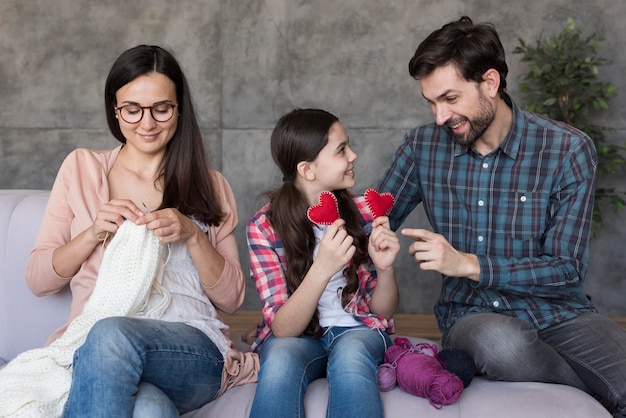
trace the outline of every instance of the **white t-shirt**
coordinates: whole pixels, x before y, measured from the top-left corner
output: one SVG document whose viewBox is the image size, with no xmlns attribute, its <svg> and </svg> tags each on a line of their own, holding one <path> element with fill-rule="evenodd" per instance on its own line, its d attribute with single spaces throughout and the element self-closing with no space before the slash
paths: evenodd
<svg viewBox="0 0 626 418">
<path fill-rule="evenodd" d="M 344 310 L 341 304 L 341 296 L 342 290 L 346 283 L 343 273 L 343 268 L 333 275 L 318 302 L 318 309 L 320 316 L 320 326 L 324 328 L 336 326 L 345 327 L 351 327 L 361 325 L 355 318 Z M 316 240 L 316 245 L 313 256 L 314 260 L 317 256 L 320 242 L 327 230 L 329 226 L 316 226 L 313 227 Z"/>
</svg>

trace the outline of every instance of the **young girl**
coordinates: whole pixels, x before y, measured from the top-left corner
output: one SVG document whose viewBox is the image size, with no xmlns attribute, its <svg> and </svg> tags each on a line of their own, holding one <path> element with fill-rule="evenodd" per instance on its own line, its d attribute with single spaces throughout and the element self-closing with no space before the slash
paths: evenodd
<svg viewBox="0 0 626 418">
<path fill-rule="evenodd" d="M 392 317 L 397 307 L 399 295 L 392 265 L 400 248 L 398 237 L 390 229 L 387 217 L 373 218 L 363 196 L 355 196 L 346 190 L 355 185 L 354 165 L 357 157 L 350 147 L 347 135 L 337 117 L 323 110 L 304 109 L 293 111 L 281 117 L 271 136 L 272 157 L 284 176 L 282 186 L 270 194 L 270 201 L 252 217 L 247 230 L 251 272 L 263 304 L 263 317 L 251 349 L 260 351 L 261 367 L 251 417 L 304 417 L 304 396 L 308 382 L 327 376 L 330 390 L 327 417 L 382 417 L 383 413 L 377 381 L 377 368 L 391 342 L 388 334 L 394 331 Z M 307 216 L 308 207 L 319 204 L 320 192 L 332 192 L 337 199 L 340 218 L 327 226 L 316 225 Z M 372 228 L 369 238 L 365 228 Z"/>
</svg>

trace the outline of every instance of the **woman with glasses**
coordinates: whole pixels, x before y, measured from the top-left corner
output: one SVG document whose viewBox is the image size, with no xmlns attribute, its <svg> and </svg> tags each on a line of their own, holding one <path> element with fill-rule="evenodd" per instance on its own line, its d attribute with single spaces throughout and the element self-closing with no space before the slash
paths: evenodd
<svg viewBox="0 0 626 418">
<path fill-rule="evenodd" d="M 64 416 L 91 417 L 146 416 L 173 417 L 198 408 L 214 399 L 227 388 L 229 366 L 233 364 L 232 343 L 223 333 L 228 327 L 219 320 L 217 309 L 233 314 L 243 302 L 245 289 L 234 232 L 238 219 L 232 190 L 223 176 L 209 167 L 186 79 L 175 58 L 161 47 L 141 45 L 126 51 L 115 61 L 106 80 L 105 107 L 110 132 L 122 144 L 110 151 L 75 150 L 66 158 L 57 176 L 35 246 L 28 261 L 27 282 L 37 296 L 54 293 L 69 285 L 74 295 L 68 322 L 51 336 L 46 344 L 51 344 L 65 333 L 71 321 L 80 316 L 96 285 L 105 251 L 122 225 L 130 221 L 151 231 L 165 250 L 160 261 L 164 266 L 162 281 L 150 291 L 143 313 L 159 307 L 161 313 L 154 319 L 140 315 L 107 317 L 94 323 L 83 345 L 74 352 L 72 382 L 64 409 Z M 255 356 L 239 353 L 240 382 L 256 379 L 258 361 Z"/>
</svg>

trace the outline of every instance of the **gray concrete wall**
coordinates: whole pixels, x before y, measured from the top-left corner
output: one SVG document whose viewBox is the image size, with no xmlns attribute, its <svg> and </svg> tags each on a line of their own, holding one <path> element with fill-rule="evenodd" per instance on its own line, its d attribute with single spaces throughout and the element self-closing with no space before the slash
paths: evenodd
<svg viewBox="0 0 626 418">
<path fill-rule="evenodd" d="M 107 132 L 103 108 L 103 83 L 113 61 L 123 50 L 141 43 L 158 44 L 173 51 L 187 72 L 213 163 L 230 181 L 238 201 L 241 226 L 237 232 L 244 268 L 248 268 L 244 229 L 246 222 L 260 204 L 256 199 L 259 192 L 277 185 L 280 180 L 269 155 L 269 134 L 279 115 L 295 107 L 323 107 L 338 115 L 347 129 L 359 158 L 357 165 L 357 191 L 376 183 L 406 129 L 433 119 L 416 82 L 409 77 L 406 65 L 420 41 L 431 31 L 466 13 L 477 21 L 492 21 L 500 32 L 510 66 L 509 89 L 515 98 L 518 76 L 524 68 L 518 56 L 511 53 L 519 38 L 533 41 L 539 34 L 550 35 L 559 32 L 570 15 L 581 26 L 607 37 L 601 51 L 609 60 L 601 70 L 601 77 L 619 87 L 619 94 L 599 122 L 616 130 L 609 140 L 625 142 L 626 128 L 623 110 L 626 106 L 625 72 L 626 58 L 621 52 L 626 44 L 626 3 L 622 0 L 530 0 L 516 3 L 491 0 L 319 0 L 248 0 L 244 1 L 188 0 L 178 1 L 0 0 L 0 188 L 50 188 L 64 155 L 78 146 L 105 150 L 119 144 Z M 592 244 L 587 290 L 603 313 L 626 315 L 625 215 L 606 211 L 606 226 Z M 402 296 L 400 311 L 407 313 L 430 313 L 441 283 L 437 275 L 419 272 L 404 250 L 397 263 Z M 249 283 L 244 309 L 257 309 L 260 305 L 253 284 Z M 428 225 L 419 210 L 404 225 L 418 227 Z M 619 174 L 602 182 L 624 190 Z"/>
</svg>

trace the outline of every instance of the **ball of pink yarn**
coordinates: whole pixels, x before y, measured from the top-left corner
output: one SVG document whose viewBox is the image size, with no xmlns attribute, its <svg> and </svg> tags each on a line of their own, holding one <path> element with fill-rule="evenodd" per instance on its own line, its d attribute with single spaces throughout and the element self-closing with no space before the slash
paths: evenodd
<svg viewBox="0 0 626 418">
<path fill-rule="evenodd" d="M 394 345 L 385 351 L 385 361 L 395 369 L 395 378 L 399 386 L 408 393 L 429 399 L 432 405 L 439 409 L 443 406 L 453 403 L 460 397 L 463 390 L 463 381 L 456 375 L 446 369 L 438 358 L 436 346 L 428 344 L 418 344 L 415 348 L 407 338 L 397 338 Z"/>
<path fill-rule="evenodd" d="M 399 345 L 396 344 L 391 346 L 386 350 L 385 355 L 385 362 L 391 364 L 395 361 L 401 356 L 405 353 L 408 352 L 408 349 Z"/>
<path fill-rule="evenodd" d="M 396 373 L 395 369 L 392 365 L 387 363 L 382 363 L 378 368 L 378 384 L 380 391 L 385 392 L 391 390 L 395 387 L 397 382 L 396 377 Z"/>
<path fill-rule="evenodd" d="M 397 367 L 396 376 L 398 384 L 403 390 L 409 393 L 429 399 L 432 405 L 438 408 L 442 406 L 454 403 L 460 397 L 463 390 L 463 383 L 459 377 L 443 368 L 438 359 L 425 354 L 414 352 L 410 352 L 400 357 L 397 361 Z"/>
</svg>

